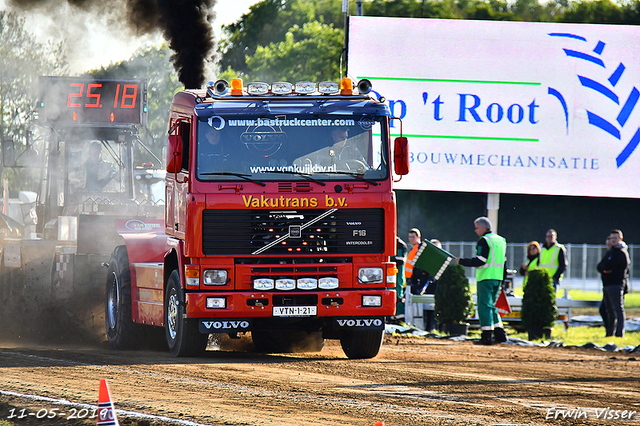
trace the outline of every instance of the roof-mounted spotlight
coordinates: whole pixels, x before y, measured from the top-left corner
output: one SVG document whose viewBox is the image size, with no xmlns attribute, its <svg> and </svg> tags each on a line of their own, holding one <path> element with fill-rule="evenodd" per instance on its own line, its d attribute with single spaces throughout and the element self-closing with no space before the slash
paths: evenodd
<svg viewBox="0 0 640 426">
<path fill-rule="evenodd" d="M 339 87 L 338 83 L 334 82 L 327 81 L 319 83 L 318 90 L 320 93 L 328 95 L 329 94 L 334 94 L 339 92 Z"/>
<path fill-rule="evenodd" d="M 247 85 L 247 93 L 250 95 L 265 95 L 269 93 L 269 86 L 267 83 L 257 82 L 253 82 L 248 84 Z"/>
<path fill-rule="evenodd" d="M 357 84 L 357 86 L 359 94 L 364 95 L 370 93 L 372 86 L 371 82 L 367 79 L 361 79 Z"/>
</svg>

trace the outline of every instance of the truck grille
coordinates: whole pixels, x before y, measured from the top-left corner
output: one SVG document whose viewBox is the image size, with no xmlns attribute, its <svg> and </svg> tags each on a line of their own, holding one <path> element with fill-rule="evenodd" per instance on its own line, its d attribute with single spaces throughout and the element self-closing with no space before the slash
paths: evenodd
<svg viewBox="0 0 640 426">
<path fill-rule="evenodd" d="M 384 249 L 384 209 L 333 209 L 267 210 L 218 210 L 208 209 L 203 212 L 202 225 L 203 254 L 208 255 L 219 255 L 284 254 L 288 255 L 303 254 L 363 254 L 382 253 Z"/>
</svg>

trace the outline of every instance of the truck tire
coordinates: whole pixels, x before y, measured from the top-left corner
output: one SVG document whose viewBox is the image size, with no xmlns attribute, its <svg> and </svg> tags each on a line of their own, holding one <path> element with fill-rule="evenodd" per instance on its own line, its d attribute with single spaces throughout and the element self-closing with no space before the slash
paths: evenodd
<svg viewBox="0 0 640 426">
<path fill-rule="evenodd" d="M 110 259 L 106 284 L 105 313 L 105 320 L 107 339 L 112 348 L 117 349 L 132 349 L 137 348 L 140 341 L 140 333 L 139 326 L 132 321 L 132 313 L 131 290 L 129 262 L 126 246 L 122 245 L 115 248 Z"/>
<path fill-rule="evenodd" d="M 344 330 L 340 332 L 340 342 L 343 350 L 349 359 L 362 359 L 375 357 L 378 353 L 382 344 L 384 334 L 384 330 L 364 330 L 360 331 L 348 330 Z"/>
<path fill-rule="evenodd" d="M 165 313 L 165 332 L 167 344 L 171 353 L 177 357 L 186 357 L 197 356 L 203 354 L 206 348 L 208 340 L 208 334 L 199 333 L 198 319 L 190 319 L 184 318 L 185 310 L 185 302 L 184 293 L 180 284 L 180 277 L 177 270 L 173 270 L 168 280 L 165 295 L 164 307 Z"/>
<path fill-rule="evenodd" d="M 325 342 L 320 331 L 309 332 L 305 331 L 285 330 L 254 330 L 252 333 L 252 338 L 256 352 L 267 353 L 283 353 L 306 352 L 319 352 L 323 349 Z"/>
</svg>

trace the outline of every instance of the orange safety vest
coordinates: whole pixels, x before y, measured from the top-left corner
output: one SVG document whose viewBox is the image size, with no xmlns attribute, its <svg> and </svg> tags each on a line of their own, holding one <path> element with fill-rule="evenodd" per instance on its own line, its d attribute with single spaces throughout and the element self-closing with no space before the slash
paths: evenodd
<svg viewBox="0 0 640 426">
<path fill-rule="evenodd" d="M 405 276 L 407 279 L 411 278 L 415 261 L 414 259 L 419 248 L 420 244 L 417 244 L 412 247 L 407 257 L 407 260 L 405 264 Z"/>
</svg>

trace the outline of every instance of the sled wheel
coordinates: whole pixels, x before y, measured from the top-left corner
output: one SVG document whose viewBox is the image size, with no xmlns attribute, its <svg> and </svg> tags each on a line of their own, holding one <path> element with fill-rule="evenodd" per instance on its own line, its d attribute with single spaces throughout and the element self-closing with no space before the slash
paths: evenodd
<svg viewBox="0 0 640 426">
<path fill-rule="evenodd" d="M 137 324 L 132 321 L 132 313 L 131 290 L 129 263 L 126 246 L 117 246 L 113 251 L 109 265 L 106 283 L 105 316 L 106 333 L 109 344 L 115 349 L 132 349 L 137 347 L 140 340 L 140 335 Z"/>
</svg>

